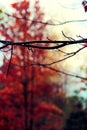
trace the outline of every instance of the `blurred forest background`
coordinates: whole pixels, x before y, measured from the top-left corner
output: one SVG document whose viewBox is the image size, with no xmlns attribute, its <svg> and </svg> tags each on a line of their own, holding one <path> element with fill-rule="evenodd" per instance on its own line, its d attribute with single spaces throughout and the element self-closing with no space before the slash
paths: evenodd
<svg viewBox="0 0 87 130">
<path fill-rule="evenodd" d="M 1 6 L 0 13 L 0 51 L 1 57 L 0 55 L 1 60 L 0 71 L 0 129 L 3 130 L 61 130 L 64 125 L 65 120 L 69 117 L 69 115 L 72 110 L 74 105 L 80 101 L 83 105 L 84 110 L 87 106 L 87 73 L 86 54 L 86 47 L 87 47 L 86 43 L 82 44 L 75 44 L 66 46 L 62 48 L 57 49 L 59 48 L 51 49 L 55 47 L 54 46 L 58 47 L 59 43 L 53 41 L 61 41 L 59 40 L 68 41 L 66 40 L 73 41 L 80 40 L 86 38 L 83 29 L 80 34 L 79 32 L 72 33 L 73 26 L 75 29 L 77 25 L 82 28 L 83 25 L 80 26 L 78 23 L 69 19 L 67 14 L 67 19 L 63 18 L 63 22 L 60 21 L 62 20 L 56 21 L 52 16 L 49 20 L 49 17 L 45 16 L 46 11 L 43 7 L 40 0 L 29 1 L 27 0 L 23 0 L 11 4 L 10 7 L 12 11 L 7 11 Z M 84 8 L 80 2 L 82 11 L 84 12 Z M 69 22 L 64 22 L 66 20 Z M 60 3 L 59 6 L 61 8 Z"/>
</svg>

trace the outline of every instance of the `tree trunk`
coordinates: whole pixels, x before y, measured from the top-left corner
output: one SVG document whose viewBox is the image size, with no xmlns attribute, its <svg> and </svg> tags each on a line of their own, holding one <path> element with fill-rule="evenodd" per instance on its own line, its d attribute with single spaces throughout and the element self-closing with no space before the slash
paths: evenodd
<svg viewBox="0 0 87 130">
<path fill-rule="evenodd" d="M 24 102 L 24 128 L 25 130 L 29 130 L 28 127 L 28 89 L 27 91 L 28 87 L 28 82 L 30 82 L 26 79 L 23 79 L 22 84 L 23 82 L 23 88 Z"/>
<path fill-rule="evenodd" d="M 24 110 L 25 114 L 24 112 L 25 119 L 24 120 L 25 130 L 29 130 L 28 127 L 28 97 L 27 90 L 27 86 L 24 86 Z"/>
</svg>

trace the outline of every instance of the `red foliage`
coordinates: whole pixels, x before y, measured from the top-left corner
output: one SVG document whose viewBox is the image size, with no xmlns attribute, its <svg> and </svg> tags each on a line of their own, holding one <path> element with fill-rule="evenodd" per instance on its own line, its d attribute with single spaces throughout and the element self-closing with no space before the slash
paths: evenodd
<svg viewBox="0 0 87 130">
<path fill-rule="evenodd" d="M 30 49 L 27 49 L 23 47 L 14 46 L 12 52 L 12 57 L 13 58 L 9 59 L 4 58 L 4 64 L 1 68 L 0 75 L 0 88 L 1 86 L 0 95 L 0 130 L 5 130 L 3 129 L 10 130 L 26 130 L 28 124 L 25 123 L 31 119 L 33 123 L 34 121 L 34 130 L 38 129 L 37 128 L 37 124 L 39 124 L 39 127 L 43 128 L 43 122 L 47 127 L 47 121 L 52 120 L 50 121 L 56 120 L 52 118 L 52 115 L 57 115 L 57 122 L 60 118 L 59 115 L 63 114 L 61 109 L 56 106 L 51 100 L 54 94 L 58 95 L 57 94 L 58 85 L 54 84 L 50 81 L 50 77 L 54 75 L 55 77 L 54 73 L 51 73 L 50 70 L 47 70 L 42 67 L 33 65 L 31 65 L 36 63 L 34 62 L 43 62 L 43 61 L 46 56 L 46 52 L 42 50 L 29 48 Z M 2 26 L 0 32 L 3 37 L 7 40 L 15 41 L 17 42 L 21 41 L 23 42 L 33 40 L 42 40 L 44 36 L 43 30 L 45 30 L 45 24 L 40 24 L 34 21 L 28 20 L 28 18 L 32 17 L 32 12 L 29 10 L 30 4 L 28 1 L 24 0 L 22 2 L 18 2 L 11 5 L 15 9 L 15 13 L 13 15 L 13 20 L 9 26 L 9 21 L 6 21 L 3 26 L 4 26 L 4 31 Z M 34 8 L 34 19 L 37 20 L 42 21 L 43 17 L 43 14 L 40 9 L 39 4 L 36 0 Z M 49 130 L 53 126 L 52 122 L 51 124 L 50 122 L 50 128 L 46 129 Z M 8 76 L 6 76 L 6 72 L 8 72 Z M 8 14 L 8 20 L 10 16 Z M 58 130 L 59 126 L 58 126 L 57 130 Z M 28 128 L 29 130 L 29 125 Z"/>
<path fill-rule="evenodd" d="M 82 4 L 86 13 L 87 10 L 87 1 L 85 0 L 81 2 L 83 3 Z"/>
</svg>

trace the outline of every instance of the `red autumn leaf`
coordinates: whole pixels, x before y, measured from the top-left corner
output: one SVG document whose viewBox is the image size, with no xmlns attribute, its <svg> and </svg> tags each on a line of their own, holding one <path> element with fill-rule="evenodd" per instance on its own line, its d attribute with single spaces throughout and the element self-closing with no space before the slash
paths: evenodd
<svg viewBox="0 0 87 130">
<path fill-rule="evenodd" d="M 82 4 L 86 13 L 87 10 L 87 1 L 85 0 L 81 2 L 83 3 Z"/>
</svg>

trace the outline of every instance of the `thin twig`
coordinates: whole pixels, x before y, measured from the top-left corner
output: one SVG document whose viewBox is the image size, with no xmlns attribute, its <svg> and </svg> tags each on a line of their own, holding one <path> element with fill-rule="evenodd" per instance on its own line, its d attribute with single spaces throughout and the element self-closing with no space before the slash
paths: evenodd
<svg viewBox="0 0 87 130">
<path fill-rule="evenodd" d="M 7 70 L 7 76 L 8 76 L 11 64 L 13 52 L 13 46 L 12 44 L 11 51 L 11 55 L 10 59 Z"/>
<path fill-rule="evenodd" d="M 63 71 L 56 69 L 47 65 L 38 63 L 33 63 L 35 64 L 30 64 L 32 65 L 41 66 L 45 68 L 49 69 L 58 73 L 59 73 L 73 77 L 74 77 L 85 80 L 86 82 L 87 80 L 87 78 L 85 77 L 80 76 L 75 74 L 73 74 Z"/>
<path fill-rule="evenodd" d="M 44 64 L 45 65 L 52 65 L 63 61 L 70 58 L 71 57 L 72 57 L 82 50 L 86 48 L 87 47 L 83 47 L 74 52 L 69 53 L 65 54 L 69 56 L 66 57 L 61 59 L 50 63 Z"/>
<path fill-rule="evenodd" d="M 58 23 L 57 24 L 55 23 L 43 22 L 44 21 L 35 20 L 24 17 L 24 19 L 22 16 L 22 18 L 15 16 L 14 16 L 3 11 L 1 12 L 5 14 L 8 16 L 18 19 L 22 19 L 27 20 L 33 22 L 39 23 L 40 24 L 44 24 L 52 26 L 57 26 L 66 24 L 71 23 L 85 22 L 87 22 L 87 19 L 83 19 L 75 20 L 70 20 Z"/>
<path fill-rule="evenodd" d="M 76 40 L 71 37 L 67 36 L 66 36 L 64 32 L 62 31 L 63 36 L 66 38 L 71 41 L 71 40 L 75 41 Z"/>
</svg>

